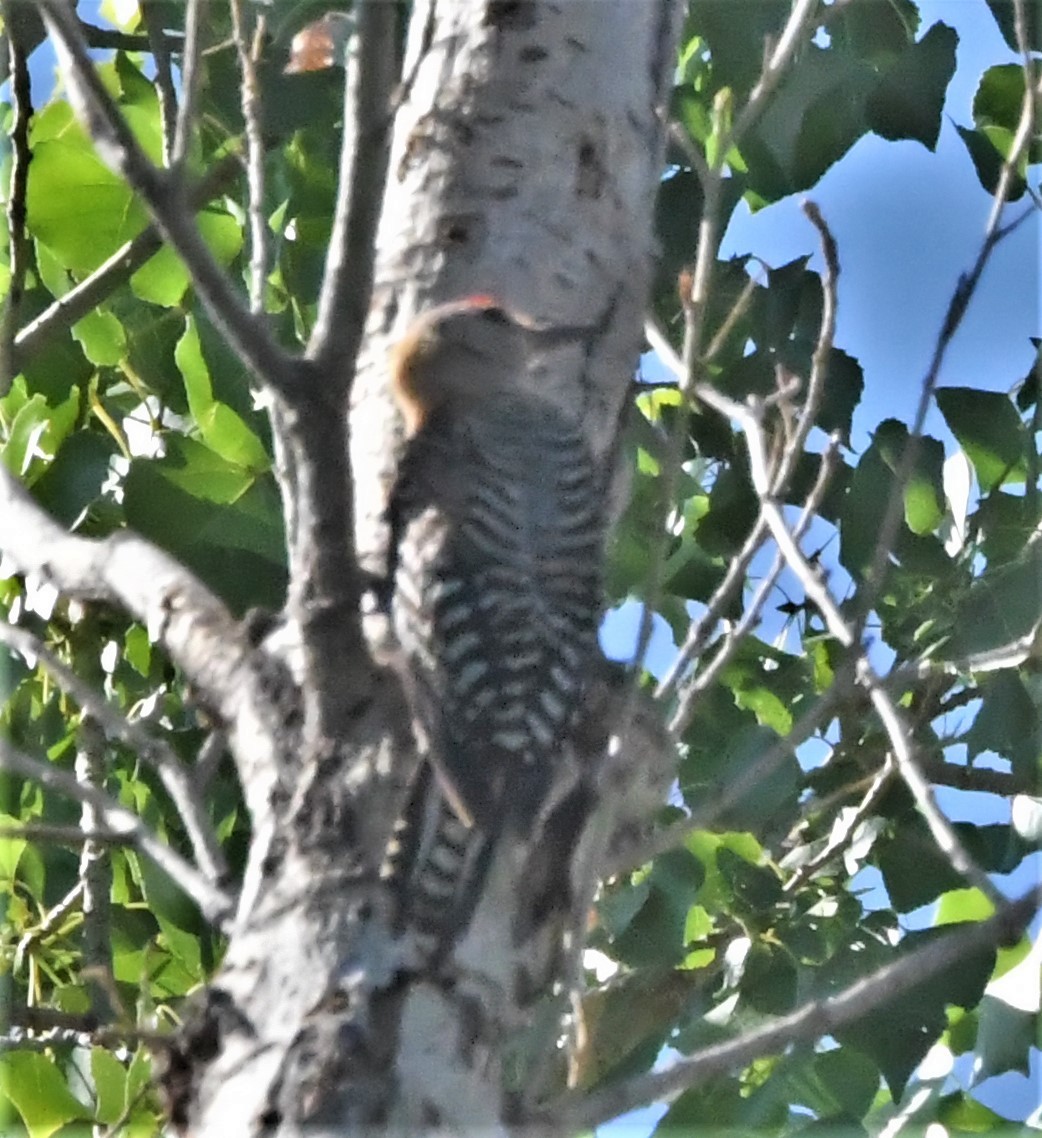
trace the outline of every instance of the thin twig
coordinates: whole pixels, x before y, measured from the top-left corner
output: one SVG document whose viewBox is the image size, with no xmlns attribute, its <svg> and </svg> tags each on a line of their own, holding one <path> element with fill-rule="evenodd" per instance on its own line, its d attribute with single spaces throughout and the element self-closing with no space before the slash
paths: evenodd
<svg viewBox="0 0 1042 1138">
<path fill-rule="evenodd" d="M 153 0 L 146 0 L 141 5 L 141 15 L 146 31 L 149 49 L 153 57 L 156 73 L 155 83 L 157 91 L 162 129 L 162 158 L 164 166 L 170 168 L 173 164 L 174 147 L 177 128 L 177 109 L 178 103 L 171 65 L 170 45 L 163 28 L 161 10 Z"/>
<path fill-rule="evenodd" d="M 803 453 L 806 440 L 813 426 L 824 395 L 836 327 L 837 294 L 840 269 L 836 242 L 818 207 L 813 201 L 805 200 L 802 204 L 803 212 L 818 231 L 824 263 L 824 272 L 822 277 L 823 303 L 819 335 L 812 355 L 811 372 L 807 382 L 807 390 L 794 436 L 788 441 L 786 451 L 772 483 L 774 496 L 780 497 L 784 495 Z"/>
<path fill-rule="evenodd" d="M 677 733 L 683 732 L 691 721 L 697 697 L 710 686 L 736 652 L 743 639 L 758 619 L 787 562 L 782 552 L 778 549 L 771 565 L 739 620 L 727 633 L 722 644 L 713 659 L 684 690 L 670 727 Z M 831 437 L 828 448 L 823 454 L 816 480 L 793 529 L 793 537 L 797 542 L 809 526 L 823 497 L 835 468 L 839 444 L 838 439 Z M 762 516 L 758 521 L 766 530 L 769 524 Z"/>
<path fill-rule="evenodd" d="M 263 15 L 257 16 L 252 38 L 244 25 L 242 0 L 229 0 L 233 37 L 241 74 L 240 92 L 242 112 L 245 126 L 248 199 L 247 211 L 250 235 L 250 309 L 256 318 L 264 313 L 267 278 L 268 246 L 268 229 L 264 214 L 264 194 L 265 190 L 264 167 L 265 151 L 261 127 L 262 101 L 257 71 L 258 54 L 263 40 L 265 20 Z"/>
<path fill-rule="evenodd" d="M 78 880 L 62 898 L 50 909 L 45 912 L 40 921 L 21 936 L 15 950 L 11 967 L 13 974 L 18 975 L 21 971 L 26 956 L 30 949 L 56 930 L 80 905 L 84 886 L 82 880 Z"/>
<path fill-rule="evenodd" d="M 352 381 L 369 305 L 375 255 L 375 236 L 384 189 L 393 116 L 390 109 L 398 76 L 396 57 L 397 8 L 380 0 L 361 0 L 356 6 L 356 33 L 352 39 L 345 68 L 344 125 L 333 226 L 318 305 L 318 313 L 306 354 L 317 366 L 325 384 L 335 384 L 335 392 L 342 398 Z"/>
<path fill-rule="evenodd" d="M 709 599 L 704 612 L 690 625 L 684 642 L 655 692 L 656 699 L 666 702 L 673 698 L 688 668 L 706 647 L 711 631 L 723 611 L 744 582 L 746 572 L 753 558 L 767 538 L 767 527 L 762 517 L 758 517 L 737 555 L 729 561 L 724 577 Z"/>
<path fill-rule="evenodd" d="M 745 104 L 734 120 L 731 130 L 720 147 L 721 161 L 725 158 L 733 146 L 737 145 L 765 108 L 770 97 L 784 76 L 800 47 L 807 42 L 818 24 L 812 19 L 819 11 L 820 6 L 817 0 L 794 0 L 790 14 L 775 46 Z"/>
<path fill-rule="evenodd" d="M 201 0 L 188 0 L 185 12 L 185 35 L 181 60 L 181 99 L 177 117 L 171 154 L 171 166 L 178 167 L 182 165 L 188 153 L 191 132 L 195 125 L 199 86 L 199 62 L 201 50 Z"/>
<path fill-rule="evenodd" d="M 105 974 L 107 982 L 91 981 L 92 1004 L 109 1012 L 107 993 L 112 985 L 110 942 L 111 933 L 109 900 L 112 879 L 108 846 L 86 839 L 81 847 L 78 874 L 82 888 L 83 938 L 83 960 L 87 969 Z M 105 738 L 100 726 L 90 715 L 84 715 L 78 727 L 75 775 L 79 785 L 98 792 L 105 780 Z M 97 829 L 101 820 L 99 811 L 95 803 L 86 798 L 81 804 L 80 825 L 88 833 Z"/>
<path fill-rule="evenodd" d="M 61 593 L 82 600 L 99 600 L 115 604 L 136 617 L 163 646 L 200 692 L 205 692 L 211 708 L 232 731 L 246 710 L 264 716 L 262 665 L 247 638 L 222 601 L 177 560 L 131 531 L 121 530 L 99 540 L 68 533 L 41 509 L 15 477 L 0 462 L 0 547 L 20 571 L 37 576 Z M 258 759 L 263 748 L 256 747 L 253 759 Z"/>
<path fill-rule="evenodd" d="M 204 916 L 219 926 L 232 915 L 234 900 L 167 845 L 133 813 L 102 792 L 80 783 L 74 775 L 53 764 L 39 761 L 19 750 L 0 737 L 0 769 L 17 774 L 82 803 L 88 803 L 95 808 L 103 826 L 132 838 L 139 850 L 149 858 L 198 905 Z"/>
<path fill-rule="evenodd" d="M 16 841 L 21 840 L 40 843 L 50 843 L 78 848 L 86 841 L 116 845 L 125 845 L 132 840 L 125 835 L 109 829 L 97 829 L 85 830 L 78 826 L 31 822 L 18 825 L 0 825 L 0 840 Z"/>
<path fill-rule="evenodd" d="M 832 684 L 798 720 L 786 736 L 777 738 L 764 752 L 739 775 L 722 784 L 699 788 L 698 803 L 688 816 L 662 829 L 650 838 L 620 851 L 603 876 L 607 878 L 631 871 L 663 853 L 678 847 L 694 832 L 708 827 L 749 792 L 761 786 L 781 764 L 792 756 L 800 745 L 814 734 L 833 713 L 849 690 L 853 673 L 837 673 Z"/>
<path fill-rule="evenodd" d="M 19 369 L 15 363 L 14 332 L 19 318 L 26 277 L 31 259 L 31 247 L 26 231 L 26 196 L 29 164 L 31 160 L 29 141 L 29 127 L 32 111 L 31 81 L 26 53 L 19 36 L 13 30 L 10 15 L 10 0 L 5 0 L 1 8 L 8 31 L 7 45 L 11 98 L 14 113 L 10 131 L 11 167 L 7 196 L 7 217 L 10 279 L 0 322 L 0 396 L 5 395 Z"/>
</svg>

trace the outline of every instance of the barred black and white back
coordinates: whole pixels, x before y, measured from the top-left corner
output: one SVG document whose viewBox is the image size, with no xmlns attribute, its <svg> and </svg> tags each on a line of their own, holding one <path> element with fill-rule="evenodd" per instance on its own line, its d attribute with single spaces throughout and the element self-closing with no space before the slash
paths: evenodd
<svg viewBox="0 0 1042 1138">
<path fill-rule="evenodd" d="M 579 427 L 543 401 L 511 391 L 482 407 L 479 417 L 435 412 L 412 440 L 401 469 L 392 513 L 398 556 L 393 607 L 395 630 L 409 665 L 412 702 L 439 785 L 438 804 L 413 802 L 407 815 L 411 822 L 410 920 L 429 927 L 431 914 L 439 913 L 447 929 L 459 928 L 474 901 L 464 881 L 440 880 L 440 867 L 456 866 L 476 888 L 487 861 L 490 840 L 503 829 L 521 833 L 532 826 L 554 788 L 555 761 L 572 726 L 588 671 L 597 653 L 602 523 L 596 476 Z"/>
</svg>

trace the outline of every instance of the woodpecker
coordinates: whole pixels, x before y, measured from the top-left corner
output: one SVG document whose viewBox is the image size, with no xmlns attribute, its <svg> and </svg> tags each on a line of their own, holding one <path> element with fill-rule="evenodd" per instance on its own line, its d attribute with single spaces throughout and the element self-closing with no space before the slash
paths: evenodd
<svg viewBox="0 0 1042 1138">
<path fill-rule="evenodd" d="M 542 327 L 480 295 L 433 308 L 418 318 L 390 354 L 392 387 L 406 424 L 407 440 L 389 510 L 393 571 L 392 620 L 406 663 L 407 682 L 425 757 L 406 815 L 400 854 L 407 908 L 413 921 L 438 936 L 459 935 L 475 902 L 491 850 L 503 831 L 520 836 L 531 830 L 555 789 L 555 761 L 574 724 L 588 670 L 597 653 L 603 527 L 600 485 L 579 421 L 522 385 L 532 353 L 577 338 L 584 329 Z"/>
</svg>

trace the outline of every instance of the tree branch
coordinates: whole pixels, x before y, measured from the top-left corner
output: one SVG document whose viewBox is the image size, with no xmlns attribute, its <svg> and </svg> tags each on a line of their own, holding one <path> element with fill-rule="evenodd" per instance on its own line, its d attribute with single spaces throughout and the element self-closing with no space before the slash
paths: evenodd
<svg viewBox="0 0 1042 1138">
<path fill-rule="evenodd" d="M 383 0 L 363 0 L 356 6 L 357 32 L 352 40 L 346 64 L 343 135 L 334 222 L 319 301 L 317 319 L 306 354 L 317 365 L 324 383 L 333 382 L 340 393 L 346 393 L 352 380 L 366 320 L 373 277 L 377 225 L 382 204 L 392 122 L 392 95 L 397 76 L 396 57 L 397 9 Z"/>
<path fill-rule="evenodd" d="M 188 0 L 184 20 L 185 36 L 181 59 L 181 99 L 177 114 L 171 151 L 171 165 L 175 168 L 180 167 L 188 152 L 191 130 L 195 127 L 199 84 L 199 60 L 201 52 L 201 33 L 200 18 L 201 0 Z"/>
<path fill-rule="evenodd" d="M 7 32 L 7 51 L 11 80 L 11 97 L 14 115 L 10 130 L 11 160 L 10 180 L 7 190 L 7 216 L 10 281 L 0 320 L 0 396 L 6 395 L 18 370 L 14 341 L 14 330 L 18 321 L 31 252 L 31 246 L 26 233 L 26 198 L 28 171 L 31 155 L 29 145 L 29 126 L 32 113 L 31 84 L 27 54 L 17 23 L 12 22 L 12 3 L 5 0 L 1 7 Z"/>
<path fill-rule="evenodd" d="M 225 605 L 175 559 L 130 531 L 120 531 L 104 539 L 92 540 L 67 533 L 35 503 L 27 490 L 0 463 L 0 546 L 22 573 L 38 575 L 62 593 L 82 599 L 110 602 L 134 615 L 163 646 L 226 723 L 235 724 L 245 702 L 257 697 L 259 682 L 251 647 Z"/>
<path fill-rule="evenodd" d="M 261 128 L 261 94 L 257 71 L 257 57 L 265 32 L 264 14 L 256 14 L 252 38 L 248 33 L 243 21 L 243 0 L 229 0 L 233 38 L 240 67 L 241 81 L 240 86 L 241 106 L 245 128 L 247 161 L 248 205 L 247 209 L 250 237 L 250 310 L 259 321 L 263 318 L 267 280 L 268 246 L 267 224 L 264 214 L 264 165 L 265 151 Z"/>
</svg>

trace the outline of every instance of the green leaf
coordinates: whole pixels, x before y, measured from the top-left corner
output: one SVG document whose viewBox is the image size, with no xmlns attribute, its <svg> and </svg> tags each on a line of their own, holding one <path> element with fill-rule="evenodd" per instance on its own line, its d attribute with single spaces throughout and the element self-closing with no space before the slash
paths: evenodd
<svg viewBox="0 0 1042 1138">
<path fill-rule="evenodd" d="M 752 946 L 747 956 L 740 986 L 741 1003 L 745 1006 L 765 1015 L 782 1015 L 792 1010 L 796 1003 L 798 988 L 798 973 L 794 962 L 784 949 L 758 940 Z"/>
<path fill-rule="evenodd" d="M 1007 669 L 982 678 L 979 686 L 982 697 L 982 704 L 966 737 L 968 755 L 971 760 L 986 752 L 993 752 L 1010 760 L 1015 773 L 1031 777 L 1042 749 L 1042 725 L 1039 710 L 1022 679 L 1015 670 Z"/>
<path fill-rule="evenodd" d="M 91 1049 L 91 1070 L 96 1096 L 96 1120 L 101 1123 L 111 1125 L 119 1119 L 127 1105 L 127 1070 L 110 1052 L 98 1047 Z"/>
<path fill-rule="evenodd" d="M 1037 1045 L 1038 1022 L 1038 1010 L 1027 1011 L 989 994 L 985 994 L 978 1010 L 978 1028 L 975 1047 L 976 1055 L 974 1069 L 975 1082 L 1006 1071 L 1018 1071 L 1025 1075 L 1029 1075 L 1029 1056 L 1032 1047 Z"/>
<path fill-rule="evenodd" d="M 863 454 L 851 478 L 839 519 L 840 539 L 839 557 L 842 564 L 853 577 L 860 579 L 872 564 L 893 481 L 892 472 L 880 453 L 880 448 L 873 444 Z"/>
<path fill-rule="evenodd" d="M 936 146 L 947 87 L 955 71 L 958 36 L 952 28 L 938 22 L 931 26 L 921 40 L 906 49 L 884 75 L 878 87 L 867 99 L 867 115 L 870 128 L 887 140 L 915 139 L 932 151 Z"/>
<path fill-rule="evenodd" d="M 972 1133 L 992 1133 L 1003 1135 L 1011 1129 L 1009 1119 L 995 1112 L 963 1091 L 959 1090 L 943 1097 L 938 1106 L 937 1116 L 937 1125 L 949 1133 L 961 1134 Z"/>
<path fill-rule="evenodd" d="M 119 452 L 115 442 L 108 434 L 78 431 L 64 441 L 55 459 L 34 485 L 34 495 L 55 519 L 70 527 L 79 520 L 88 507 L 100 497 L 102 487 L 111 474 L 111 459 Z"/>
<path fill-rule="evenodd" d="M 879 1087 L 879 1072 L 872 1062 L 852 1049 L 840 1047 L 815 1055 L 812 1066 L 813 1072 L 833 1107 L 829 1111 L 824 1102 L 815 1107 L 819 1114 L 853 1120 L 861 1119 L 866 1114 L 876 1095 Z"/>
<path fill-rule="evenodd" d="M 863 372 L 859 361 L 837 347 L 830 350 L 824 394 L 816 418 L 817 425 L 826 432 L 839 432 L 841 439 L 849 440 L 853 414 L 862 397 L 864 386 Z"/>
<path fill-rule="evenodd" d="M 883 998 L 861 1019 L 834 1032 L 841 1043 L 854 1047 L 871 1057 L 879 1066 L 895 1101 L 899 1099 L 909 1078 L 946 1026 L 945 1009 L 949 1004 L 971 1009 L 977 1005 L 994 966 L 995 952 L 993 948 L 984 948 L 965 954 L 946 969 L 891 999 Z M 929 929 L 906 933 L 899 947 L 899 955 L 903 956 L 943 935 L 951 935 L 948 929 L 940 930 Z M 871 961 L 865 961 L 863 967 L 870 967 Z"/>
<path fill-rule="evenodd" d="M 1016 33 L 1016 7 L 1008 0 L 985 0 L 1009 48 L 1019 54 L 1021 50 Z M 1027 28 L 1027 41 L 1028 49 L 1037 52 L 1042 50 L 1042 15 L 1035 4 L 1025 4 L 1024 12 Z"/>
<path fill-rule="evenodd" d="M 145 628 L 138 624 L 133 624 L 127 631 L 124 638 L 124 656 L 127 662 L 143 677 L 147 677 L 150 671 L 152 655 L 151 648 L 151 641 Z"/>
<path fill-rule="evenodd" d="M 937 404 L 948 425 L 973 465 L 982 490 L 986 493 L 1011 480 L 1023 481 L 1025 445 L 1024 429 L 1011 400 L 1003 394 L 970 388 L 954 387 L 936 391 Z"/>
<path fill-rule="evenodd" d="M 956 124 L 956 129 L 965 146 L 976 171 L 981 186 L 990 194 L 994 194 L 998 187 L 1003 165 L 1002 141 L 1008 145 L 1009 138 L 995 137 L 994 128 L 974 130 Z M 1025 179 L 1015 171 L 1009 183 L 1008 200 L 1015 201 L 1022 197 L 1026 187 Z"/>
<path fill-rule="evenodd" d="M 28 223 L 36 239 L 48 247 L 64 267 L 79 276 L 90 272 L 144 227 L 146 220 L 144 209 L 126 183 L 108 170 L 78 128 L 70 127 L 62 137 L 37 143 L 29 169 L 27 196 Z"/>
<path fill-rule="evenodd" d="M 239 611 L 254 605 L 279 608 L 285 585 L 285 551 L 280 504 L 270 475 L 259 477 L 229 463 L 200 443 L 171 435 L 164 459 L 133 461 L 125 482 L 124 507 L 128 523 L 181 559 Z"/>
<path fill-rule="evenodd" d="M 142 300 L 165 307 L 174 307 L 181 303 L 192 280 L 177 252 L 165 245 L 130 277 L 130 286 L 135 296 Z M 223 266 L 230 265 L 243 247 L 243 234 L 241 225 L 227 212 L 212 206 L 197 214 L 197 224 L 200 235 L 218 263 Z"/>
<path fill-rule="evenodd" d="M 96 366 L 117 366 L 126 354 L 126 336 L 122 325 L 112 313 L 99 308 L 94 310 L 75 324 L 72 329 L 73 337 L 81 344 L 85 356 Z"/>
<path fill-rule="evenodd" d="M 175 353 L 175 358 L 183 376 L 190 410 L 204 440 L 213 451 L 231 463 L 248 470 L 260 472 L 268 469 L 270 464 L 266 450 L 260 440 L 234 410 L 214 398 L 208 367 L 204 358 L 195 321 L 188 316 L 184 334 L 178 343 Z"/>
<path fill-rule="evenodd" d="M 57 406 L 50 406 L 42 395 L 34 395 L 20 407 L 11 424 L 7 441 L 0 453 L 0 457 L 12 472 L 23 476 L 29 473 L 31 467 L 38 467 L 52 459 L 73 428 L 79 412 L 79 391 L 74 388 L 65 401 Z"/>
<path fill-rule="evenodd" d="M 748 186 L 767 202 L 809 188 L 868 131 L 864 103 L 879 81 L 875 69 L 866 62 L 846 53 L 809 44 L 802 53 L 798 66 L 791 70 L 767 104 L 759 120 L 741 141 L 741 149 L 748 166 Z"/>
<path fill-rule="evenodd" d="M 983 74 L 973 99 L 973 116 L 977 127 L 1000 126 L 1014 133 L 1019 124 L 1024 102 L 1024 71 L 1021 63 L 1010 63 L 990 67 Z"/>
<path fill-rule="evenodd" d="M 20 860 L 28 844 L 26 840 L 21 838 L 3 837 L 0 841 L 0 882 L 9 882 L 13 880 Z M 16 816 L 0 813 L 0 826 L 5 828 L 18 826 L 22 822 Z M 4 676 L 4 668 L 0 663 L 0 676 Z"/>
<path fill-rule="evenodd" d="M 17 1110 L 32 1138 L 48 1138 L 71 1120 L 90 1120 L 93 1113 L 73 1096 L 54 1062 L 43 1054 L 23 1051 L 12 1051 L 0 1057 L 0 1088 Z"/>
<path fill-rule="evenodd" d="M 977 888 L 966 888 L 946 892 L 939 899 L 933 922 L 935 927 L 972 921 L 985 920 L 994 914 L 995 908 L 990 899 Z"/>
<path fill-rule="evenodd" d="M 1035 635 L 1042 617 L 1042 543 L 1035 542 L 1015 561 L 987 571 L 973 585 L 958 606 L 953 634 L 943 648 L 944 659 L 956 660 L 988 652 L 1029 639 Z"/>
</svg>

